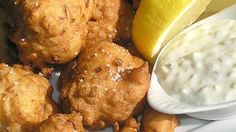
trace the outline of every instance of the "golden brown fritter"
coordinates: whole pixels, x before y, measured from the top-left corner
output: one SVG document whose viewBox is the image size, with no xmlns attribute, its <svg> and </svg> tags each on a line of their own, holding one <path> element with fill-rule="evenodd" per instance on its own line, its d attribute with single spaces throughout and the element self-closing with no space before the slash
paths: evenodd
<svg viewBox="0 0 236 132">
<path fill-rule="evenodd" d="M 16 43 L 18 48 L 21 60 L 26 64 L 31 64 L 38 68 L 45 68 L 46 63 L 53 64 L 60 64 L 65 63 L 77 56 L 83 46 L 84 46 L 87 35 L 87 23 L 90 18 L 92 14 L 92 11 L 95 5 L 94 0 L 2 0 L 1 3 L 5 5 L 10 13 L 9 24 L 11 27 L 9 36 L 12 41 Z M 43 72 L 47 73 L 49 69 L 43 69 Z"/>
<path fill-rule="evenodd" d="M 140 124 L 133 118 L 126 120 L 124 126 L 121 131 L 122 132 L 138 132 Z"/>
<path fill-rule="evenodd" d="M 98 0 L 98 3 L 94 9 L 92 17 L 88 24 L 88 28 L 89 32 L 88 34 L 87 43 L 96 43 L 97 41 L 106 40 L 116 42 L 124 41 L 125 42 L 130 40 L 131 39 L 130 35 L 131 31 L 131 26 L 133 17 L 132 6 L 125 0 Z"/>
<path fill-rule="evenodd" d="M 8 44 L 9 44 L 8 40 L 7 39 L 6 29 L 4 28 L 5 20 L 5 14 L 1 8 L 0 9 L 0 63 L 4 63 L 11 64 L 16 63 L 17 59 L 16 60 L 17 56 L 14 50 L 11 49 Z"/>
<path fill-rule="evenodd" d="M 36 130 L 36 132 L 84 132 L 84 129 L 82 123 L 82 116 L 79 114 L 74 112 L 68 115 L 58 114 L 51 115 L 47 120 L 46 120 L 42 122 Z"/>
<path fill-rule="evenodd" d="M 126 49 L 107 41 L 103 41 L 87 48 L 80 54 L 79 58 L 71 63 L 62 73 L 60 78 L 62 90 L 61 93 L 61 97 L 64 111 L 67 113 L 74 111 L 82 113 L 83 119 L 83 124 L 87 127 L 94 129 L 104 128 L 108 125 L 112 125 L 117 122 L 121 123 L 136 114 L 140 112 L 144 105 L 146 93 L 149 87 L 149 68 L 147 63 L 140 59 L 131 55 Z"/>
<path fill-rule="evenodd" d="M 140 123 L 135 119 L 133 118 L 129 118 L 131 119 L 127 119 L 124 124 L 123 128 L 121 130 L 119 124 L 117 124 L 114 128 L 114 132 L 138 132 L 140 128 L 138 127 L 140 127 Z"/>
<path fill-rule="evenodd" d="M 57 108 L 54 102 L 51 98 L 52 94 L 52 88 L 49 83 L 47 79 L 39 75 L 33 73 L 26 67 L 19 65 L 14 65 L 12 68 L 4 64 L 0 64 L 0 130 L 3 132 L 7 131 L 14 132 L 30 132 L 42 121 L 47 119 L 49 115 L 53 114 L 53 113 L 57 112 Z"/>
<path fill-rule="evenodd" d="M 178 125 L 179 127 L 180 122 L 178 118 L 174 115 L 172 115 L 161 113 L 152 109 L 153 108 L 147 108 L 144 113 L 142 119 L 142 131 L 147 132 L 174 132 L 175 129 Z"/>
</svg>

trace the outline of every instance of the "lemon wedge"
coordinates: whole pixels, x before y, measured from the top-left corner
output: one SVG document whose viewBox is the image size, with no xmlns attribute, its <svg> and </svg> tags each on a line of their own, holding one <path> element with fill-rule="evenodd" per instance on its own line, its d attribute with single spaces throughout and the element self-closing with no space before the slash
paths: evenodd
<svg viewBox="0 0 236 132">
<path fill-rule="evenodd" d="M 173 37 L 187 26 L 193 23 L 200 15 L 204 10 L 211 0 L 141 0 L 140 6 L 136 13 L 135 17 L 133 21 L 132 34 L 132 38 L 136 47 L 139 51 L 148 61 L 152 63 L 154 61 L 155 57 L 161 48 Z"/>
<path fill-rule="evenodd" d="M 216 13 L 234 4 L 236 4 L 236 0 L 212 0 L 208 6 L 207 7 L 203 14 L 199 17 L 199 21 L 200 20 Z"/>
</svg>

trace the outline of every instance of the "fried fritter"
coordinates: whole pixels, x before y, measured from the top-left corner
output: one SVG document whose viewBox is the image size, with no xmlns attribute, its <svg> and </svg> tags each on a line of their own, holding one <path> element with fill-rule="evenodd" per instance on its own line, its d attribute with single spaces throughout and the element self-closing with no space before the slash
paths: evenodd
<svg viewBox="0 0 236 132">
<path fill-rule="evenodd" d="M 102 41 L 90 47 L 87 47 L 80 55 L 78 59 L 72 62 L 68 66 L 62 73 L 59 80 L 61 83 L 61 98 L 64 112 L 69 113 L 73 111 L 79 112 L 83 117 L 83 124 L 90 129 L 97 129 L 107 127 L 105 126 L 115 124 L 116 122 L 121 123 L 134 115 L 139 113 L 144 106 L 146 93 L 149 87 L 149 68 L 147 63 L 136 57 L 131 55 L 126 49 L 107 41 Z"/>
<path fill-rule="evenodd" d="M 140 124 L 133 118 L 126 120 L 124 126 L 121 131 L 122 132 L 138 132 L 139 128 L 139 126 Z"/>
<path fill-rule="evenodd" d="M 5 14 L 3 10 L 3 9 L 0 8 L 0 63 L 4 63 L 11 64 L 15 63 L 17 60 L 17 55 L 15 51 L 10 48 L 8 44 L 9 44 L 9 43 L 7 39 L 6 29 L 4 28 L 5 18 Z"/>
<path fill-rule="evenodd" d="M 65 63 L 77 56 L 81 49 L 84 46 L 87 35 L 87 23 L 90 18 L 92 14 L 92 11 L 95 5 L 94 0 L 16 0 L 1 0 L 1 4 L 10 12 L 9 19 L 10 32 L 9 36 L 12 41 L 17 44 L 21 61 L 25 64 L 31 64 L 35 67 L 42 69 L 44 73 L 50 72 L 49 69 L 44 69 L 46 64 L 60 64 Z"/>
<path fill-rule="evenodd" d="M 82 123 L 82 116 L 79 114 L 74 112 L 68 115 L 58 114 L 51 115 L 47 120 L 46 120 L 42 122 L 36 130 L 36 132 L 84 132 L 84 129 Z"/>
<path fill-rule="evenodd" d="M 131 119 L 126 120 L 122 129 L 121 130 L 119 124 L 116 125 L 114 129 L 114 132 L 138 132 L 140 128 L 138 127 L 140 127 L 140 123 L 135 119 L 133 118 L 129 118 Z"/>
<path fill-rule="evenodd" d="M 125 42 L 130 40 L 131 39 L 130 35 L 131 31 L 131 26 L 133 18 L 132 6 L 125 0 L 98 0 L 98 3 L 95 8 L 91 19 L 88 24 L 88 28 L 89 32 L 88 34 L 87 43 L 96 43 L 97 41 L 106 40 L 114 42 Z"/>
<path fill-rule="evenodd" d="M 161 113 L 152 109 L 153 108 L 147 108 L 144 113 L 142 119 L 142 130 L 145 132 L 174 132 L 175 129 L 178 125 L 179 127 L 180 122 L 178 118 L 174 115 L 172 115 Z"/>
<path fill-rule="evenodd" d="M 52 88 L 49 83 L 47 79 L 39 75 L 33 73 L 26 67 L 19 65 L 14 65 L 12 68 L 4 64 L 0 64 L 0 131 L 5 132 L 5 131 L 16 132 L 30 132 L 42 121 L 47 119 L 49 115 L 53 114 L 53 113 L 57 112 L 57 108 L 55 102 L 51 99 L 52 93 Z"/>
</svg>

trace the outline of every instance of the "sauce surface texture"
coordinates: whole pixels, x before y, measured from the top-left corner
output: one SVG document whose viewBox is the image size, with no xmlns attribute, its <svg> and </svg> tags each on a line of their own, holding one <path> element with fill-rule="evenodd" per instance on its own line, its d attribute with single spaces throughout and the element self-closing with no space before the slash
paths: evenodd
<svg viewBox="0 0 236 132">
<path fill-rule="evenodd" d="M 157 68 L 158 78 L 159 82 L 165 91 L 171 96 L 182 102 L 199 105 L 209 105 L 223 103 L 232 101 L 236 99 L 236 21 L 232 20 L 224 20 L 200 25 L 178 36 L 171 41 L 169 45 L 165 50 L 160 57 Z"/>
</svg>

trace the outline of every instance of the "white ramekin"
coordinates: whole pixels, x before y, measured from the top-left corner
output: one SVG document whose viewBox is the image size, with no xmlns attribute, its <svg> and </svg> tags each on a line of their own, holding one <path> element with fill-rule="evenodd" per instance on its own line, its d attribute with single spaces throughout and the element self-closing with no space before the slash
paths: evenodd
<svg viewBox="0 0 236 132">
<path fill-rule="evenodd" d="M 201 119 L 210 120 L 217 120 L 226 119 L 234 117 L 236 117 L 236 101 L 233 101 L 228 103 L 213 105 L 202 106 L 196 105 L 187 104 L 179 101 L 167 95 L 160 85 L 158 81 L 158 75 L 156 71 L 157 65 L 161 55 L 166 48 L 167 48 L 171 41 L 162 49 L 162 50 L 157 58 L 152 72 L 150 90 L 149 88 L 148 95 L 148 101 L 151 107 L 155 108 L 154 109 L 164 113 L 175 114 L 186 114 L 193 117 Z M 183 31 L 180 34 L 184 33 L 201 24 L 202 24 L 219 20 L 223 20 L 227 19 L 236 20 L 236 4 L 214 15 L 200 21 L 187 28 Z"/>
</svg>

